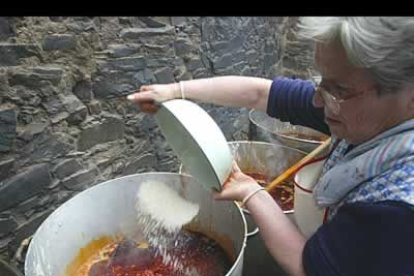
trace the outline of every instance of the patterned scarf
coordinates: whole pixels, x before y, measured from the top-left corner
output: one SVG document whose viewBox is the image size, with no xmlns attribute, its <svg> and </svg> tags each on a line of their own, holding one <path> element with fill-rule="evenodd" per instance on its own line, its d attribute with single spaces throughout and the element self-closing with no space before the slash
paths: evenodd
<svg viewBox="0 0 414 276">
<path fill-rule="evenodd" d="M 374 138 L 354 148 L 345 155 L 346 149 L 349 145 L 343 140 L 339 144 L 325 164 L 322 175 L 314 189 L 314 196 L 318 205 L 322 207 L 338 207 L 346 202 L 365 201 L 372 202 L 384 200 L 396 200 L 414 204 L 414 118 L 380 134 Z"/>
</svg>

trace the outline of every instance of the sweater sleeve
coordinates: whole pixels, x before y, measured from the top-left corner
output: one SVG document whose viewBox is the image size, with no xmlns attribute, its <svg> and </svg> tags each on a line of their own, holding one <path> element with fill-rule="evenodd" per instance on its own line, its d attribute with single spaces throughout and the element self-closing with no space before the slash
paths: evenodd
<svg viewBox="0 0 414 276">
<path fill-rule="evenodd" d="M 331 135 L 327 125 L 324 121 L 324 115 L 323 108 L 315 108 L 312 103 L 315 92 L 314 84 L 310 81 L 306 81 L 298 79 L 291 79 L 283 77 L 280 77 L 273 80 L 269 94 L 267 110 L 267 114 L 284 122 L 288 122 L 294 125 L 299 125 L 311 128 L 326 134 Z"/>
</svg>

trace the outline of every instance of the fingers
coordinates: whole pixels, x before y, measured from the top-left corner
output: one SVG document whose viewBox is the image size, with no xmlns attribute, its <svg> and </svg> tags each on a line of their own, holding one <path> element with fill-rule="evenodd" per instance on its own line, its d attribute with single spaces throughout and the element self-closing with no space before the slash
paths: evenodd
<svg viewBox="0 0 414 276">
<path fill-rule="evenodd" d="M 228 190 L 227 192 L 225 189 L 219 192 L 215 190 L 212 191 L 212 197 L 216 200 L 226 200 L 231 199 L 231 194 Z"/>
<path fill-rule="evenodd" d="M 129 95 L 128 95 L 127 99 L 131 101 L 136 103 L 153 101 L 155 100 L 155 96 L 153 92 L 149 90 L 144 90 L 147 92 L 139 92 Z"/>
<path fill-rule="evenodd" d="M 152 89 L 152 87 L 150 86 L 141 86 L 140 89 L 141 93 L 143 91 L 151 91 Z"/>
<path fill-rule="evenodd" d="M 151 114 L 157 113 L 158 109 L 157 105 L 154 104 L 155 100 L 156 94 L 152 91 L 150 86 L 144 86 L 140 88 L 140 92 L 132 94 L 127 97 L 127 99 L 135 103 L 137 103 L 142 111 Z"/>
</svg>

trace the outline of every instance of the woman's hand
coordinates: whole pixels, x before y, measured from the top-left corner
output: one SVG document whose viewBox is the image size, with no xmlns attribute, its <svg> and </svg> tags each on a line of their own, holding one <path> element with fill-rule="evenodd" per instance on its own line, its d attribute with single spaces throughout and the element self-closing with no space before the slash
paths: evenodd
<svg viewBox="0 0 414 276">
<path fill-rule="evenodd" d="M 231 200 L 242 201 L 246 195 L 255 190 L 260 186 L 253 178 L 244 174 L 240 169 L 235 161 L 233 161 L 232 171 L 230 176 L 227 181 L 223 184 L 222 191 L 218 192 L 213 190 L 213 197 L 218 200 Z"/>
<path fill-rule="evenodd" d="M 129 95 L 127 99 L 139 105 L 142 111 L 152 114 L 157 112 L 158 108 L 156 104 L 162 102 L 173 99 L 181 97 L 180 87 L 178 83 L 174 83 L 170 84 L 159 84 L 146 86 L 142 86 L 139 92 Z"/>
</svg>

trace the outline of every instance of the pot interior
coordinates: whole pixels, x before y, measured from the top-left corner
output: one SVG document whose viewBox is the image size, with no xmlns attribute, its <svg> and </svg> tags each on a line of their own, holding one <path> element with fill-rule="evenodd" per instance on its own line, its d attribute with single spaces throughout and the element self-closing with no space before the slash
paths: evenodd
<svg viewBox="0 0 414 276">
<path fill-rule="evenodd" d="M 146 181 L 160 181 L 168 184 L 185 198 L 200 205 L 199 213 L 190 225 L 190 229 L 198 231 L 216 240 L 226 252 L 235 259 L 234 264 L 226 275 L 241 275 L 243 252 L 246 241 L 246 223 L 241 211 L 234 202 L 216 201 L 211 198 L 210 192 L 205 190 L 202 185 L 190 176 L 171 173 L 143 173 L 124 177 L 108 181 L 88 189 L 69 200 L 52 213 L 37 230 L 29 247 L 25 264 L 25 276 L 59 276 L 67 274 L 67 270 L 79 254 L 79 250 L 92 242 L 106 237 L 115 239 L 120 236 L 135 238 L 142 236 L 142 226 L 137 223 L 135 205 L 137 200 L 136 195 L 140 184 Z"/>
</svg>

